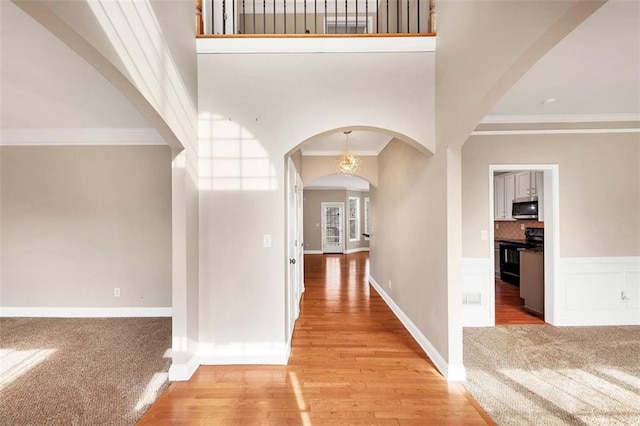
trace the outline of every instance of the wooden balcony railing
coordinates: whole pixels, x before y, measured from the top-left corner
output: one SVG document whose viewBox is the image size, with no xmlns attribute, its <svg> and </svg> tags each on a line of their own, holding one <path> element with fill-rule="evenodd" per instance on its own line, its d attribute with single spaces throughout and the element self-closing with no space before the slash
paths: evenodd
<svg viewBox="0 0 640 426">
<path fill-rule="evenodd" d="M 334 35 L 409 34 L 434 35 L 436 31 L 435 22 L 435 0 L 196 0 L 196 28 L 198 36 L 276 35 Z"/>
</svg>

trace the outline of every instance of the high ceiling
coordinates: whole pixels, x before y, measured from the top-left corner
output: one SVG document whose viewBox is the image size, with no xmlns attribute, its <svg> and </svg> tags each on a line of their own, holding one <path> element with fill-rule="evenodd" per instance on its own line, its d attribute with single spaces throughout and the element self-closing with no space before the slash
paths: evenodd
<svg viewBox="0 0 640 426">
<path fill-rule="evenodd" d="M 0 111 L 0 127 L 4 129 L 71 128 L 148 128 L 149 124 L 137 109 L 108 81 L 83 59 L 10 1 L 0 0 L 1 71 L 0 97 L 2 104 Z"/>
<path fill-rule="evenodd" d="M 588 18 L 533 66 L 509 91 L 492 110 L 486 120 L 500 121 L 500 117 L 522 116 L 534 121 L 537 116 L 544 122 L 546 116 L 553 116 L 558 120 L 565 115 L 568 122 L 578 115 L 596 115 L 613 120 L 634 115 L 640 116 L 640 2 L 627 0 L 610 0 Z M 581 120 L 590 118 L 582 116 Z"/>
<path fill-rule="evenodd" d="M 303 155 L 336 155 L 348 149 L 362 155 L 377 155 L 391 141 L 392 137 L 383 133 L 379 132 L 359 130 L 353 130 L 348 136 L 342 132 L 338 132 L 325 135 L 315 138 L 304 146 L 302 150 Z"/>
<path fill-rule="evenodd" d="M 495 106 L 485 120 L 499 121 L 505 118 L 526 117 L 530 119 L 591 114 L 612 117 L 640 115 L 640 1 L 610 0 L 532 67 Z M 10 1 L 0 1 L 1 58 L 0 127 L 4 129 L 23 128 L 146 128 L 150 125 L 129 101 L 92 67 Z M 349 148 L 361 154 L 378 154 L 391 139 L 388 135 L 369 131 L 354 130 L 349 137 Z M 345 149 L 345 135 L 341 132 L 317 137 L 303 148 L 303 155 L 331 155 Z M 545 103 L 551 97 L 555 101 Z"/>
</svg>

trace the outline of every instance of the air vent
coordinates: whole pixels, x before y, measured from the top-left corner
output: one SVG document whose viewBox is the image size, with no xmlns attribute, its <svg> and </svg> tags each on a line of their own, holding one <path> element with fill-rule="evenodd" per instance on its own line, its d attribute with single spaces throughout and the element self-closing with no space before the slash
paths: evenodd
<svg viewBox="0 0 640 426">
<path fill-rule="evenodd" d="M 463 304 L 466 305 L 482 305 L 482 297 L 481 293 L 465 293 L 463 296 Z"/>
</svg>

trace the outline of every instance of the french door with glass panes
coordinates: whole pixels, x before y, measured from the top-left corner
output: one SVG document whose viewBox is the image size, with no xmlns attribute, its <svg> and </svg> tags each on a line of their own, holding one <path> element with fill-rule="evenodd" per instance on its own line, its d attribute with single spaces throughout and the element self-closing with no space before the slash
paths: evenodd
<svg viewBox="0 0 640 426">
<path fill-rule="evenodd" d="M 344 209 L 344 203 L 336 202 L 325 202 L 321 204 L 322 214 L 322 253 L 343 253 L 344 248 L 343 235 L 344 217 L 343 213 Z"/>
</svg>

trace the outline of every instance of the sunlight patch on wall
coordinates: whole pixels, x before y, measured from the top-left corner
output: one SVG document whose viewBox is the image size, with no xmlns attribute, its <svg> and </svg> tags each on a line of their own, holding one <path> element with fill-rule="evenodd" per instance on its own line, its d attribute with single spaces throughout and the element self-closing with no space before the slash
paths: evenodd
<svg viewBox="0 0 640 426">
<path fill-rule="evenodd" d="M 128 75 L 137 88 L 169 124 L 182 144 L 191 143 L 195 132 L 193 120 L 197 110 L 185 88 L 179 71 L 167 46 L 162 29 L 148 0 L 99 0 L 87 2 L 126 69 Z"/>
<path fill-rule="evenodd" d="M 0 389 L 1 389 L 46 359 L 57 350 L 55 349 L 18 350 L 10 349 L 0 349 Z"/>
<path fill-rule="evenodd" d="M 201 114 L 199 118 L 199 162 L 198 166 L 199 176 L 199 186 L 200 190 L 225 191 L 267 191 L 276 190 L 278 186 L 276 171 L 264 146 L 247 130 L 230 119 L 217 115 Z"/>
</svg>

